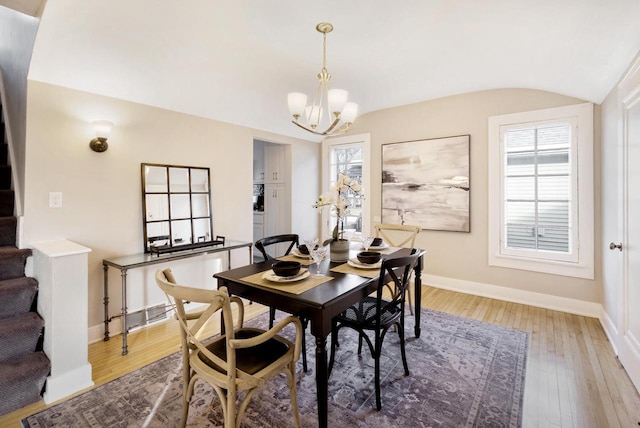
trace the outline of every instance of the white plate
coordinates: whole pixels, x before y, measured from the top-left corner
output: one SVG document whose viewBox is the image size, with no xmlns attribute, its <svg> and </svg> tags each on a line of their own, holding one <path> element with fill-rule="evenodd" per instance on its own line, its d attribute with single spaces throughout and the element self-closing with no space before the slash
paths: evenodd
<svg viewBox="0 0 640 428">
<path fill-rule="evenodd" d="M 298 249 L 299 248 L 294 248 L 291 253 L 293 255 L 296 257 L 310 260 L 311 258 L 309 255 L 301 253 Z"/>
<path fill-rule="evenodd" d="M 356 258 L 352 258 L 347 261 L 347 264 L 352 267 L 360 269 L 379 269 L 382 263 L 382 260 L 381 260 L 374 264 L 366 264 L 362 263 Z"/>
<path fill-rule="evenodd" d="M 267 280 L 273 282 L 283 283 L 294 282 L 307 278 L 310 274 L 307 268 L 302 268 L 296 276 L 288 277 L 284 277 L 276 275 L 272 270 L 265 271 L 262 277 Z"/>
</svg>

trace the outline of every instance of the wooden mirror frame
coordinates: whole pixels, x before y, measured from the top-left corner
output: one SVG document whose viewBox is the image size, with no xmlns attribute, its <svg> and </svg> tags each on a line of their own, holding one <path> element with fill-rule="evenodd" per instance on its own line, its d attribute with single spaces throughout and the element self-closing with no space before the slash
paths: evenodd
<svg viewBox="0 0 640 428">
<path fill-rule="evenodd" d="M 214 240 L 211 198 L 210 168 L 146 163 L 141 163 L 143 238 L 144 251 L 158 254 L 224 244 L 224 237 L 217 236 Z"/>
</svg>

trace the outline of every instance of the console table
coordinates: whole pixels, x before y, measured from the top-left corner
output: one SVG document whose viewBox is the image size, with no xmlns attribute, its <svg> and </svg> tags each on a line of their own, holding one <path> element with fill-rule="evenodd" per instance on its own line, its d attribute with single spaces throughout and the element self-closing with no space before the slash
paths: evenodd
<svg viewBox="0 0 640 428">
<path fill-rule="evenodd" d="M 143 253 L 107 259 L 103 259 L 104 281 L 104 307 L 105 315 L 104 324 L 105 328 L 104 341 L 110 340 L 109 331 L 109 324 L 111 320 L 109 313 L 108 268 L 113 267 L 120 270 L 121 279 L 122 306 L 120 315 L 122 319 L 122 355 L 128 355 L 127 337 L 128 333 L 126 295 L 127 297 L 127 284 L 126 279 L 128 270 L 177 260 L 221 252 L 227 252 L 228 258 L 228 267 L 231 268 L 231 251 L 236 249 L 247 248 L 249 252 L 249 264 L 253 263 L 252 256 L 252 249 L 253 243 L 240 241 L 227 240 L 224 244 L 168 253 L 159 255 L 148 253 Z"/>
</svg>

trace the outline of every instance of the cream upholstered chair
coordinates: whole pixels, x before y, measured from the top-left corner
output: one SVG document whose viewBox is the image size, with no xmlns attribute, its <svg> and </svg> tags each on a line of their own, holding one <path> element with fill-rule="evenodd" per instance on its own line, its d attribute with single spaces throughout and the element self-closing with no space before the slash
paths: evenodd
<svg viewBox="0 0 640 428">
<path fill-rule="evenodd" d="M 244 309 L 242 301 L 236 297 L 230 297 L 224 287 L 218 290 L 210 290 L 177 285 L 170 269 L 156 271 L 156 282 L 165 293 L 173 306 L 181 328 L 183 371 L 183 399 L 180 426 L 186 425 L 190 400 L 193 394 L 195 382 L 200 379 L 209 383 L 219 396 L 223 411 L 225 428 L 237 428 L 251 398 L 265 382 L 281 373 L 286 375 L 291 397 L 291 405 L 295 426 L 301 427 L 297 404 L 295 366 L 300 354 L 302 328 L 298 318 L 289 316 L 267 331 L 255 328 L 242 328 Z M 196 336 L 202 328 L 220 309 L 225 333 L 206 341 Z M 288 324 L 295 325 L 296 335 L 294 343 L 277 334 Z M 204 310 L 194 313 L 187 313 L 184 306 L 187 302 L 202 303 L 207 305 Z M 232 302 L 238 305 L 238 321 L 234 324 L 231 307 Z M 238 391 L 246 391 L 245 395 L 236 412 L 236 396 Z"/>
<path fill-rule="evenodd" d="M 382 223 L 375 226 L 376 232 L 376 237 L 382 238 L 389 246 L 396 247 L 402 247 L 415 248 L 415 239 L 420 232 L 422 227 L 410 225 L 386 224 Z M 412 298 L 410 292 L 408 290 L 408 299 L 410 312 L 413 316 L 414 313 Z"/>
</svg>

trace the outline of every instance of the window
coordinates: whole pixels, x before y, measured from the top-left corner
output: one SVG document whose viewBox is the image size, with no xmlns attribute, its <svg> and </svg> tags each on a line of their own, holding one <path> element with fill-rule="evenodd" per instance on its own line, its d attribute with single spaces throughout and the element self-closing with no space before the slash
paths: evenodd
<svg viewBox="0 0 640 428">
<path fill-rule="evenodd" d="M 361 236 L 363 229 L 369 234 L 369 211 L 366 199 L 369 188 L 368 172 L 369 168 L 369 134 L 326 139 L 323 143 L 323 192 L 328 191 L 330 187 L 338 179 L 338 173 L 342 173 L 360 182 L 363 186 L 365 199 L 355 195 L 348 195 L 350 202 L 350 207 L 344 223 L 344 229 L 351 236 Z M 330 236 L 336 223 L 336 214 L 327 210 L 323 213 L 322 232 L 323 236 Z"/>
<path fill-rule="evenodd" d="M 593 215 L 593 107 L 590 103 L 544 110 L 489 117 L 489 265 L 500 266 L 593 279 Z"/>
</svg>

